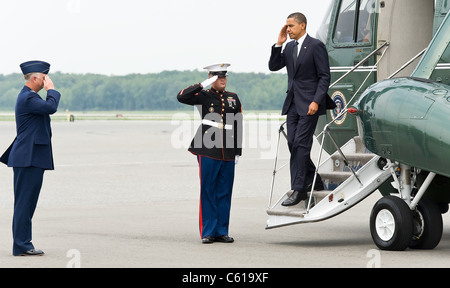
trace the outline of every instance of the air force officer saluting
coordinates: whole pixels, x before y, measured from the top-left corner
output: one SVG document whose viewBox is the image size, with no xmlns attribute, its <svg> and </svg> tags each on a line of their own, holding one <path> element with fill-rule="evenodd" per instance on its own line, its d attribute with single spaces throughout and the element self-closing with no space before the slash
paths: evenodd
<svg viewBox="0 0 450 288">
<path fill-rule="evenodd" d="M 0 159 L 4 163 L 13 168 L 14 174 L 14 205 L 13 228 L 13 256 L 21 256 L 44 255 L 43 251 L 35 249 L 31 242 L 32 236 L 32 219 L 38 200 L 43 180 L 44 170 L 54 170 L 51 140 L 50 115 L 56 113 L 61 95 L 54 89 L 54 85 L 48 74 L 51 65 L 42 61 L 30 61 L 20 65 L 26 81 L 25 85 L 18 96 L 15 109 L 17 137 Z M 37 94 L 44 87 L 47 91 L 47 96 L 45 101 Z"/>
</svg>

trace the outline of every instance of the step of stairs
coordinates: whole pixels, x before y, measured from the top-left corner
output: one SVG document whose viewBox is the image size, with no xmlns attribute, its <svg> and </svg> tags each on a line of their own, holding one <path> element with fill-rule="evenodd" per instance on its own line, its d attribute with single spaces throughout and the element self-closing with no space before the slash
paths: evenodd
<svg viewBox="0 0 450 288">
<path fill-rule="evenodd" d="M 349 165 L 356 171 L 358 170 L 368 162 L 375 156 L 374 154 L 366 153 L 352 153 L 354 154 L 349 154 L 345 155 Z M 345 164 L 344 158 L 339 154 L 336 154 L 331 156 L 334 166 L 334 171 L 350 171 L 348 167 Z"/>
<path fill-rule="evenodd" d="M 381 169 L 377 164 L 380 157 L 368 152 L 362 142 L 360 137 L 355 137 L 340 148 L 353 171 L 345 164 L 343 156 L 338 152 L 336 152 L 320 164 L 318 171 L 326 190 L 322 191 L 313 191 L 313 197 L 311 200 L 311 204 L 308 211 L 309 197 L 305 200 L 294 206 L 285 207 L 280 204 L 289 197 L 293 191 L 286 192 L 272 207 L 270 200 L 267 212 L 269 216 L 266 229 L 302 223 L 308 223 L 320 221 L 333 217 L 352 207 L 358 203 L 373 192 L 391 176 L 389 168 Z M 357 174 L 356 178 L 353 173 Z"/>
<path fill-rule="evenodd" d="M 274 209 L 268 209 L 267 212 L 268 215 L 280 216 L 284 216 L 303 217 L 304 213 L 306 213 L 309 199 L 310 195 L 310 192 L 308 192 L 308 198 L 296 205 L 292 206 L 285 207 L 280 205 L 282 204 L 277 205 Z M 321 191 L 313 191 L 313 198 L 311 204 L 311 208 L 317 203 L 318 203 L 330 194 L 333 191 L 326 190 Z M 278 202 L 281 203 L 288 198 L 289 198 L 293 191 L 287 192 L 284 198 Z"/>
<path fill-rule="evenodd" d="M 323 172 L 319 173 L 322 179 L 324 186 L 326 190 L 333 190 L 346 180 L 353 175 L 352 172 L 337 172 L 332 171 L 334 172 Z"/>
</svg>

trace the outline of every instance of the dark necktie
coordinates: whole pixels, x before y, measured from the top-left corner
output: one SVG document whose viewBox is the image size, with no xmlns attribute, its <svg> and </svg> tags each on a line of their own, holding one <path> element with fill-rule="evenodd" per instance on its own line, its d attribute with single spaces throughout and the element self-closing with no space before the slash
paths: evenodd
<svg viewBox="0 0 450 288">
<path fill-rule="evenodd" d="M 298 44 L 299 44 L 296 40 L 294 46 L 293 51 L 293 55 L 294 67 L 296 67 L 296 64 L 298 56 Z"/>
</svg>

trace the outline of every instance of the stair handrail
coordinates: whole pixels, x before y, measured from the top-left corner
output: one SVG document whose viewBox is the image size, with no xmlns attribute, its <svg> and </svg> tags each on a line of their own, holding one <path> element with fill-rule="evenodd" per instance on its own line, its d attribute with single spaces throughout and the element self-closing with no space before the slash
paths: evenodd
<svg viewBox="0 0 450 288">
<path fill-rule="evenodd" d="M 350 70 L 343 75 L 333 83 L 329 86 L 329 89 L 336 85 L 338 83 L 344 78 L 354 71 L 371 57 L 383 48 L 383 47 L 388 46 L 391 44 L 387 41 L 386 41 L 376 49 L 373 51 L 358 63 Z"/>
<path fill-rule="evenodd" d="M 322 155 L 325 136 L 328 135 L 335 146 L 338 152 L 344 160 L 345 167 L 346 165 L 348 169 L 349 169 L 360 184 L 362 187 L 363 185 L 356 172 L 350 164 L 347 158 L 342 151 L 335 141 L 331 134 L 330 135 L 329 126 L 331 124 L 326 124 L 323 130 L 323 135 L 320 148 L 317 165 L 312 184 L 310 194 L 306 211 L 306 214 L 308 214 L 311 207 L 311 202 L 313 197 L 315 184 L 316 182 L 321 160 Z"/>
<path fill-rule="evenodd" d="M 309 212 L 313 195 L 314 186 L 316 181 L 324 143 L 325 135 L 327 133 L 340 154 L 344 158 L 344 162 L 351 171 L 361 185 L 363 185 L 353 169 L 353 168 L 348 165 L 348 162 L 345 156 L 329 132 L 329 126 L 346 113 L 348 112 L 348 106 L 356 96 L 373 71 L 373 67 L 372 69 L 368 74 L 366 78 L 362 83 L 358 89 L 350 100 L 337 116 L 331 121 L 325 125 L 323 130 L 316 138 L 320 137 L 323 133 L 320 150 L 319 157 L 317 164 L 316 170 L 308 203 L 307 210 L 306 214 L 310 213 Z M 377 67 L 379 63 L 384 56 L 389 46 L 389 42 L 385 42 L 379 47 L 362 60 L 350 70 L 328 87 L 331 88 L 344 78 L 349 74 L 355 70 L 364 62 L 374 54 L 378 52 L 382 48 L 386 46 L 386 49 L 385 49 L 374 67 Z M 400 72 L 415 61 L 419 57 L 424 54 L 427 49 L 424 49 L 408 61 L 396 71 L 386 79 L 391 79 Z"/>
<path fill-rule="evenodd" d="M 325 134 L 328 134 L 330 138 L 342 157 L 344 158 L 344 162 L 351 171 L 361 185 L 363 185 L 353 169 L 348 163 L 347 159 L 340 148 L 334 140 L 334 139 L 329 132 L 329 126 L 346 113 L 348 112 L 348 106 L 354 99 L 370 76 L 383 58 L 389 47 L 390 43 L 386 41 L 359 62 L 351 69 L 329 86 L 330 89 L 355 70 L 375 54 L 379 52 L 382 48 L 386 47 L 377 62 L 372 68 L 358 89 L 347 104 L 334 119 L 325 125 L 323 131 L 315 137 L 318 138 L 323 134 L 317 164 L 307 208 L 306 214 L 308 214 L 310 209 L 315 183 L 317 179 L 318 170 L 319 168 L 324 144 Z M 412 63 L 426 51 L 426 49 L 424 49 L 406 63 L 386 79 L 390 79 L 403 70 Z M 268 208 L 270 209 L 273 192 L 274 181 L 275 175 L 278 171 L 276 169 L 278 154 L 275 160 L 275 165 L 272 177 L 272 184 Z M 277 152 L 281 134 L 282 132 L 287 139 L 287 137 L 283 127 L 287 122 L 286 120 L 280 127 L 277 148 Z"/>
<path fill-rule="evenodd" d="M 383 52 L 375 65 L 371 69 L 366 77 L 352 97 L 347 103 L 337 116 L 333 117 L 335 118 L 326 125 L 330 125 L 340 118 L 346 113 L 348 112 L 348 106 L 353 100 L 362 88 L 367 81 L 370 76 L 374 71 L 375 67 L 377 67 L 379 63 L 384 57 L 389 47 L 389 42 L 385 42 L 385 43 L 375 50 L 364 59 L 360 62 L 352 69 L 342 76 L 339 79 L 329 86 L 329 90 L 331 88 L 346 76 L 355 70 L 359 66 L 360 66 L 363 61 L 370 56 L 375 52 L 377 52 L 382 48 L 386 46 L 386 48 Z M 323 131 L 318 135 L 317 134 L 316 138 L 320 137 L 324 132 Z"/>
</svg>

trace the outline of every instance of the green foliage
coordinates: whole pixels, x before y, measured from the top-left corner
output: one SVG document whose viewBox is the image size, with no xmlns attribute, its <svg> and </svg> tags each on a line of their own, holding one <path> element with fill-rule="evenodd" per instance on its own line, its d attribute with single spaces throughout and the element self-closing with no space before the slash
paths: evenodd
<svg viewBox="0 0 450 288">
<path fill-rule="evenodd" d="M 82 111 L 99 111 L 118 110 L 135 111 L 185 110 L 192 109 L 178 102 L 175 96 L 184 88 L 202 81 L 208 76 L 204 71 L 165 71 L 157 74 L 132 74 L 124 76 L 111 76 L 92 74 L 72 74 L 52 73 L 51 77 L 57 90 L 62 94 L 59 110 Z M 283 74 L 230 73 L 228 80 L 227 90 L 237 93 L 245 110 L 280 110 L 284 100 L 287 83 L 287 77 Z M 24 84 L 24 80 L 22 74 L 12 74 L 8 75 L 0 75 L 0 110 L 7 111 L 13 111 L 17 96 Z M 41 90 L 40 95 L 45 97 L 45 91 Z"/>
</svg>

